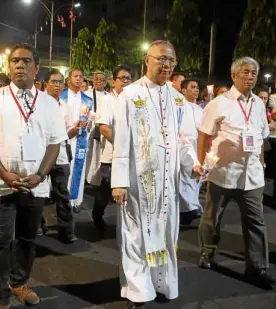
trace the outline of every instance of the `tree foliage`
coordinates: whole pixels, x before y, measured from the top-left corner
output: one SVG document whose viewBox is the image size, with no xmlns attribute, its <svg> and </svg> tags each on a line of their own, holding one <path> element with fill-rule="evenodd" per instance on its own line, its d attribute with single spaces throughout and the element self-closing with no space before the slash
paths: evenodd
<svg viewBox="0 0 276 309">
<path fill-rule="evenodd" d="M 200 18 L 198 14 L 198 6 L 194 0 L 174 0 L 171 10 L 167 18 L 167 29 L 165 33 L 165 37 L 173 44 L 176 50 L 176 54 L 179 62 L 180 70 L 183 71 L 200 70 L 202 66 L 203 62 L 203 48 L 204 44 L 200 37 Z"/>
<path fill-rule="evenodd" d="M 86 27 L 86 28 L 82 29 L 78 32 L 78 36 L 74 44 L 72 51 L 72 68 L 78 68 L 83 70 L 84 74 L 89 74 L 91 70 L 90 63 L 90 61 L 92 49 L 94 37 L 93 33 Z"/>
<path fill-rule="evenodd" d="M 263 65 L 276 65 L 276 0 L 248 0 L 248 7 L 245 13 L 242 27 L 240 31 L 238 41 L 234 53 L 234 59 L 243 56 L 251 56 Z"/>
<path fill-rule="evenodd" d="M 118 62 L 118 56 L 116 51 L 118 45 L 117 30 L 117 26 L 111 22 L 110 24 L 104 19 L 102 19 L 99 24 L 96 30 L 96 33 L 94 37 L 94 45 L 92 53 L 90 59 L 90 66 L 93 71 L 100 70 L 111 70 L 111 72 Z"/>
</svg>

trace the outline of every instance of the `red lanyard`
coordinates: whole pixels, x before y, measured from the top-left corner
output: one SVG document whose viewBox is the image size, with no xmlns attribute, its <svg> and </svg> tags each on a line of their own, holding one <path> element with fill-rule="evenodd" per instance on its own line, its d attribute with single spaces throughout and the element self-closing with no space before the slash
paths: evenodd
<svg viewBox="0 0 276 309">
<path fill-rule="evenodd" d="M 36 88 L 36 93 L 32 104 L 30 110 L 28 114 L 25 114 L 25 113 L 22 108 L 21 105 L 13 92 L 11 86 L 9 86 L 10 91 L 15 102 L 21 114 L 25 120 L 26 122 L 27 123 L 33 111 L 33 109 L 35 106 L 38 94 L 38 90 Z"/>
<path fill-rule="evenodd" d="M 250 109 L 248 113 L 248 115 L 246 115 L 246 111 L 243 107 L 241 103 L 241 101 L 242 100 L 238 99 L 238 104 L 239 102 L 240 107 L 245 119 L 247 125 L 248 123 L 251 115 L 253 104 L 253 100 L 251 100 L 251 104 Z"/>
</svg>

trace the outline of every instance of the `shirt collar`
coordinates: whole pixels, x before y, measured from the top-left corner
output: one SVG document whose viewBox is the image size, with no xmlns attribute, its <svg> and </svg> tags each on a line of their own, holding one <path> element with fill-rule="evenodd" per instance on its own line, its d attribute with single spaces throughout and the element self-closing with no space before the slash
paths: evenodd
<svg viewBox="0 0 276 309">
<path fill-rule="evenodd" d="M 230 90 L 231 94 L 234 98 L 234 99 L 238 100 L 242 100 L 243 102 L 247 102 L 246 97 L 238 91 L 236 87 L 233 85 Z M 251 91 L 249 96 L 249 100 L 250 100 L 254 101 L 253 92 Z"/>
<path fill-rule="evenodd" d="M 77 93 L 69 88 L 68 87 L 68 91 L 72 93 L 70 94 L 74 94 L 72 95 L 76 96 L 81 94 L 81 91 L 78 91 Z"/>
<path fill-rule="evenodd" d="M 167 83 L 165 83 L 165 84 L 161 86 L 157 84 L 152 81 L 145 75 L 144 77 L 144 81 L 145 81 L 149 88 L 157 88 L 161 89 L 159 88 L 164 89 L 167 85 Z"/>
<path fill-rule="evenodd" d="M 12 82 L 11 81 L 10 86 L 14 94 L 17 95 L 17 94 L 20 89 Z M 35 86 L 34 87 L 34 84 L 30 90 L 33 96 L 34 98 L 37 90 Z"/>
</svg>

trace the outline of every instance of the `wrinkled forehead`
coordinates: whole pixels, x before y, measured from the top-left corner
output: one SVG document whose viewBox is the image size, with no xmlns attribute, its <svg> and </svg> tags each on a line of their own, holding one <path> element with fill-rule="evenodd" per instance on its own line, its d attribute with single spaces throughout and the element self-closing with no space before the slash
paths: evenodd
<svg viewBox="0 0 276 309">
<path fill-rule="evenodd" d="M 148 50 L 148 55 L 150 55 L 158 57 L 163 56 L 170 57 L 175 59 L 176 57 L 175 51 L 173 47 L 169 44 L 163 43 L 165 44 L 159 44 L 151 46 Z"/>
<path fill-rule="evenodd" d="M 53 74 L 51 75 L 49 80 L 64 80 L 63 76 L 60 74 Z"/>
<path fill-rule="evenodd" d="M 79 70 L 74 70 L 73 72 L 72 70 L 71 77 L 76 77 L 81 76 L 82 78 L 83 75 L 81 71 Z"/>
<path fill-rule="evenodd" d="M 104 79 L 107 77 L 103 74 L 101 73 L 98 73 L 94 74 L 94 79 L 99 78 Z"/>
<path fill-rule="evenodd" d="M 33 55 L 32 52 L 27 49 L 23 48 L 19 48 L 15 50 L 12 54 L 10 58 L 20 58 L 24 57 L 33 59 Z"/>
</svg>

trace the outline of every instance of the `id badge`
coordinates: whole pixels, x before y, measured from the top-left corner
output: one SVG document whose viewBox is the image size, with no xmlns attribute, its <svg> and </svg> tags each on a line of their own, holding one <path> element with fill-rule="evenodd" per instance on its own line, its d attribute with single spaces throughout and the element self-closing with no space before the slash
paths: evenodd
<svg viewBox="0 0 276 309">
<path fill-rule="evenodd" d="M 33 133 L 31 133 L 25 132 L 22 136 L 23 157 L 23 161 L 35 161 L 38 159 L 39 155 L 38 140 L 38 136 Z"/>
<path fill-rule="evenodd" d="M 243 148 L 244 152 L 255 152 L 256 150 L 256 141 L 254 133 L 249 131 L 244 131 L 242 134 L 243 144 Z"/>
</svg>

